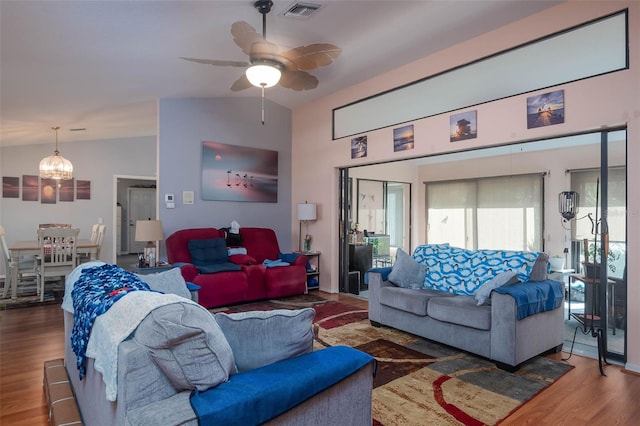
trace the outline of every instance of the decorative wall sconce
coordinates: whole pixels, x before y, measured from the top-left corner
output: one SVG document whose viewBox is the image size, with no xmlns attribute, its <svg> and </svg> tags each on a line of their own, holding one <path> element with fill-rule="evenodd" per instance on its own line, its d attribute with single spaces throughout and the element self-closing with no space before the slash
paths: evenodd
<svg viewBox="0 0 640 426">
<path fill-rule="evenodd" d="M 577 214 L 579 210 L 579 194 L 575 191 L 564 191 L 559 194 L 559 201 L 558 208 L 559 206 L 559 211 L 563 218 L 568 221 L 573 219 Z"/>
</svg>

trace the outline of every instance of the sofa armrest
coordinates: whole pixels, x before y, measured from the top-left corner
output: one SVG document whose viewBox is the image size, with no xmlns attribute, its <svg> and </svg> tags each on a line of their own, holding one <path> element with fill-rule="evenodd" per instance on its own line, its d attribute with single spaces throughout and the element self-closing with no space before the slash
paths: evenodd
<svg viewBox="0 0 640 426">
<path fill-rule="evenodd" d="M 200 274 L 196 266 L 190 263 L 182 263 L 180 266 L 181 273 L 186 283 L 187 282 L 192 282 L 194 278 L 198 276 Z"/>
<path fill-rule="evenodd" d="M 309 269 L 307 267 L 309 263 L 307 256 L 303 254 L 299 254 L 294 260 L 291 264 L 292 265 L 296 265 L 303 266 L 305 270 Z"/>
<path fill-rule="evenodd" d="M 493 291 L 491 295 L 491 359 L 511 366 L 515 366 L 534 356 L 563 344 L 564 338 L 564 327 L 563 308 L 559 307 L 553 310 L 538 313 L 519 320 L 517 318 L 517 305 L 515 300 L 511 295 L 503 294 Z"/>
<path fill-rule="evenodd" d="M 369 307 L 369 319 L 374 322 L 381 323 L 380 310 L 380 288 L 392 286 L 394 285 L 388 281 L 384 281 L 380 272 L 368 271 L 368 281 L 369 295 L 368 299 Z"/>
</svg>

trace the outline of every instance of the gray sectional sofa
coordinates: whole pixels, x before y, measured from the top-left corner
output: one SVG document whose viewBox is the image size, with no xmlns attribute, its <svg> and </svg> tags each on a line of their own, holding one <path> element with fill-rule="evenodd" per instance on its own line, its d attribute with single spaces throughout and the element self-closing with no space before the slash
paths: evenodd
<svg viewBox="0 0 640 426">
<path fill-rule="evenodd" d="M 329 424 L 372 425 L 371 409 L 374 361 L 369 355 L 349 347 L 332 347 L 314 351 L 312 325 L 315 310 L 308 308 L 296 310 L 256 311 L 237 314 L 212 313 L 185 297 L 142 290 L 130 292 L 119 298 L 106 312 L 95 319 L 85 354 L 80 353 L 71 337 L 78 334 L 73 322 L 83 323 L 85 311 L 72 295 L 72 288 L 85 288 L 87 271 L 78 266 L 68 277 L 63 305 L 65 332 L 65 365 L 85 425 L 183 425 L 238 424 L 319 425 Z M 172 283 L 164 283 L 164 291 L 185 285 L 184 281 L 173 281 L 174 273 L 142 276 L 153 290 L 157 282 L 171 278 Z M 78 358 L 85 359 L 86 375 L 81 379 L 77 366 Z M 115 267 L 97 262 L 90 265 L 100 268 Z M 109 269 L 100 269 L 104 275 Z"/>
<path fill-rule="evenodd" d="M 428 279 L 420 286 L 401 286 L 388 280 L 390 268 L 368 271 L 369 301 L 369 319 L 374 326 L 389 326 L 488 358 L 504 369 L 514 370 L 524 361 L 549 350 L 559 351 L 562 347 L 564 335 L 562 290 L 558 293 L 559 283 L 546 280 L 546 255 L 542 254 L 535 262 L 521 268 L 528 274 L 543 274 L 541 281 L 527 281 L 507 287 L 500 287 L 487 293 L 490 297 L 481 305 L 473 294 L 458 294 L 441 289 L 451 287 L 441 284 L 447 280 L 456 282 L 444 273 L 434 271 L 448 262 L 455 267 L 442 269 L 449 271 L 457 271 L 462 268 L 458 254 L 442 253 L 437 261 L 429 258 L 434 250 L 424 256 L 425 250 L 413 255 L 422 268 L 419 273 L 439 277 L 439 284 L 430 284 Z M 535 303 L 523 306 L 525 311 L 533 305 L 548 305 L 537 313 L 518 311 L 523 308 L 508 291 L 530 292 L 538 297 L 541 288 L 555 290 L 555 300 L 539 300 Z M 494 267 L 494 274 L 499 273 Z M 472 276 L 468 279 L 478 279 Z"/>
</svg>

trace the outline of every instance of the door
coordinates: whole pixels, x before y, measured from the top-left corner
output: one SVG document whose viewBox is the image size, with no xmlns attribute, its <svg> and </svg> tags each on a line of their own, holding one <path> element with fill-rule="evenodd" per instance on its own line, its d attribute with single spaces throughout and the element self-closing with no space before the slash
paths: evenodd
<svg viewBox="0 0 640 426">
<path fill-rule="evenodd" d="M 128 205 L 129 207 L 127 217 L 129 229 L 128 234 L 128 249 L 129 253 L 142 253 L 147 241 L 140 242 L 135 240 L 136 224 L 136 220 L 141 220 L 156 219 L 156 188 L 128 188 Z"/>
<path fill-rule="evenodd" d="M 586 314 L 594 313 L 598 320 L 594 324 L 587 322 L 587 328 L 594 329 L 595 334 L 600 336 L 602 348 L 608 358 L 625 361 L 626 357 L 627 302 L 626 298 L 627 282 L 626 272 L 627 228 L 626 130 L 605 130 L 600 133 L 600 168 L 570 170 L 571 189 L 580 195 L 578 216 L 572 226 L 572 267 L 581 275 L 592 276 L 591 281 L 582 281 L 578 278 L 576 287 L 570 290 L 568 302 L 572 308 L 576 305 L 581 309 L 581 301 Z M 598 339 L 588 334 L 586 338 L 578 338 L 575 342 L 598 349 Z M 574 329 L 566 330 L 570 342 L 573 337 Z M 591 269 L 584 266 L 588 258 Z"/>
</svg>

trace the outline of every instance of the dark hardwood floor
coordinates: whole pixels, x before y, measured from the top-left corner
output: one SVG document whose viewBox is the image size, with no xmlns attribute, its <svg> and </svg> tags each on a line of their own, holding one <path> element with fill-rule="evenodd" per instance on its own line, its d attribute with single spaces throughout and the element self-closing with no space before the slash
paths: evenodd
<svg viewBox="0 0 640 426">
<path fill-rule="evenodd" d="M 0 425 L 24 425 L 35 426 L 48 424 L 48 416 L 43 388 L 43 361 L 63 357 L 64 351 L 62 310 L 58 304 L 0 311 Z M 547 389 L 507 418 L 501 425 L 636 425 L 640 416 L 640 404 L 637 399 L 640 392 L 640 376 L 624 372 L 620 366 L 612 365 L 606 367 L 607 378 L 600 376 L 596 360 L 574 355 L 569 362 L 576 367 Z M 344 295 L 319 293 L 323 296 L 335 300 L 342 300 L 366 308 L 367 300 Z M 550 357 L 561 358 L 561 354 L 555 354 Z"/>
</svg>

